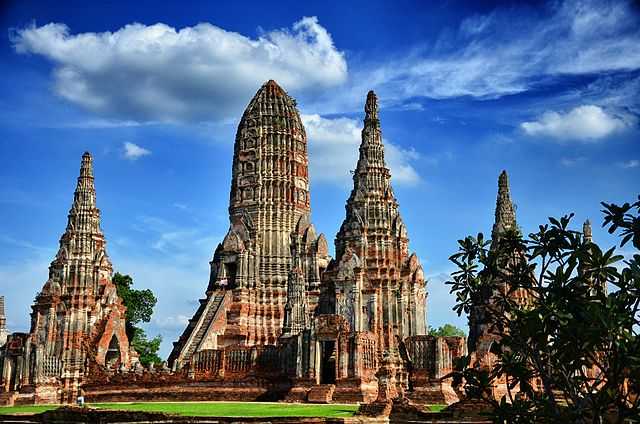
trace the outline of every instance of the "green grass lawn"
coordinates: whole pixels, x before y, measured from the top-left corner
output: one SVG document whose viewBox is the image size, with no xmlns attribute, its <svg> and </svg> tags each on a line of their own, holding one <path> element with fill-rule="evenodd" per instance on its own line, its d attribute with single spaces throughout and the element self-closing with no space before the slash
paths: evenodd
<svg viewBox="0 0 640 424">
<path fill-rule="evenodd" d="M 87 404 L 87 407 L 98 408 L 173 413 L 188 416 L 216 416 L 239 417 L 289 417 L 293 416 L 308 417 L 352 417 L 358 409 L 358 405 L 347 405 L 325 404 L 321 405 L 305 404 L 269 403 L 247 402 L 133 402 L 131 403 L 103 403 Z M 60 405 L 25 405 L 27 406 L 0 407 L 0 414 L 38 413 L 57 408 Z"/>
<path fill-rule="evenodd" d="M 436 404 L 434 405 L 428 405 L 426 409 L 431 412 L 439 412 L 448 406 L 445 404 Z"/>
<path fill-rule="evenodd" d="M 61 405 L 22 405 L 20 406 L 14 406 L 8 407 L 4 406 L 0 407 L 0 414 L 32 414 L 44 412 L 48 410 L 55 409 Z"/>
<path fill-rule="evenodd" d="M 273 403 L 242 402 L 135 402 L 133 403 L 111 403 L 91 404 L 92 407 L 111 409 L 123 409 L 141 411 L 174 413 L 189 416 L 216 416 L 239 417 L 289 417 L 293 416 L 310 417 L 351 417 L 358 410 L 358 405 L 335 405 L 331 404 L 325 405 L 301 404 Z"/>
<path fill-rule="evenodd" d="M 87 404 L 88 407 L 97 408 L 173 413 L 188 416 L 260 417 L 352 417 L 358 409 L 358 405 L 327 404 L 301 404 L 246 402 L 132 402 L 130 403 L 99 403 Z M 26 406 L 0 407 L 0 414 L 28 414 L 38 413 L 59 407 L 59 405 L 24 405 Z M 436 412 L 442 409 L 447 405 L 431 405 L 426 409 Z"/>
</svg>

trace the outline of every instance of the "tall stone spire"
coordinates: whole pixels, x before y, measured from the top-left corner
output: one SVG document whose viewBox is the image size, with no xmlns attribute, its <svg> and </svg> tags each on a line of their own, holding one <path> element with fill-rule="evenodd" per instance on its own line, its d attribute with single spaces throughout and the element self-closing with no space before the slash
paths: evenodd
<svg viewBox="0 0 640 424">
<path fill-rule="evenodd" d="M 513 204 L 511 199 L 508 175 L 505 169 L 500 174 L 498 181 L 498 193 L 496 203 L 495 216 L 495 220 L 492 231 L 492 239 L 497 240 L 500 236 L 502 234 L 509 230 L 517 229 L 516 217 Z"/>
<path fill-rule="evenodd" d="M 426 333 L 425 304 L 426 296 L 422 266 L 415 254 L 409 254 L 407 230 L 401 218 L 398 205 L 391 184 L 391 174 L 385 163 L 383 142 L 376 94 L 371 90 L 367 95 L 364 109 L 365 115 L 358 161 L 353 177 L 354 185 L 346 205 L 346 216 L 335 240 L 336 260 L 325 274 L 326 289 L 336 291 L 322 297 L 334 299 L 335 313 L 346 317 L 353 331 L 373 331 L 377 336 L 380 350 L 395 350 L 396 336 L 401 338 Z"/>
<path fill-rule="evenodd" d="M 384 147 L 382 143 L 382 136 L 378 114 L 378 108 L 377 97 L 373 91 L 369 91 L 365 106 L 365 113 L 364 126 L 362 132 L 362 139 L 359 151 L 359 157 L 354 175 L 354 190 L 351 197 L 358 191 L 381 194 L 387 194 L 394 195 L 390 190 L 390 174 L 389 170 L 386 166 L 384 156 Z"/>
<path fill-rule="evenodd" d="M 381 128 L 378 112 L 377 97 L 373 91 L 369 91 L 365 105 L 365 114 L 364 125 L 361 135 L 361 143 L 359 149 L 359 157 L 353 177 L 354 185 L 346 206 L 346 218 L 336 239 L 336 254 L 338 261 L 344 252 L 348 229 L 365 225 L 369 232 L 378 229 L 383 232 L 395 231 L 405 249 L 408 243 L 406 236 L 406 231 L 398 210 L 398 204 L 395 198 L 391 184 L 391 174 L 385 162 Z"/>
<path fill-rule="evenodd" d="M 78 210 L 88 209 L 89 210 L 96 207 L 96 195 L 94 183 L 93 168 L 93 160 L 91 155 L 89 152 L 85 152 L 82 156 L 81 166 L 74 197 L 73 207 Z"/>
<path fill-rule="evenodd" d="M 591 243 L 593 242 L 592 233 L 592 229 L 591 224 L 589 219 L 588 219 L 584 222 L 583 227 L 583 233 L 584 241 L 587 243 Z"/>
<path fill-rule="evenodd" d="M 136 355 L 130 348 L 125 329 L 125 308 L 111 279 L 113 269 L 105 249 L 106 241 L 100 226 L 100 212 L 96 205 L 92 156 L 86 151 L 82 157 L 79 175 L 65 230 L 60 239 L 58 251 L 49 268 L 49 278 L 36 298 L 32 309 L 29 342 L 24 353 L 31 366 L 23 371 L 23 378 L 36 385 L 36 395 L 54 402 L 74 400 L 77 387 L 87 376 L 86 363 L 109 367 L 113 369 L 130 367 Z M 64 388 L 61 392 L 57 389 L 58 385 Z"/>
<path fill-rule="evenodd" d="M 60 240 L 60 248 L 50 268 L 50 279 L 56 282 L 58 273 L 68 273 L 68 278 L 60 278 L 61 287 L 64 291 L 68 290 L 83 289 L 88 286 L 93 292 L 98 289 L 97 282 L 94 278 L 93 260 L 100 259 L 100 269 L 104 275 L 112 273 L 112 265 L 106 253 L 106 241 L 100 225 L 100 211 L 97 207 L 93 170 L 93 160 L 90 152 L 85 152 L 82 156 L 80 171 L 77 182 L 72 205 L 69 212 L 66 229 Z"/>
</svg>

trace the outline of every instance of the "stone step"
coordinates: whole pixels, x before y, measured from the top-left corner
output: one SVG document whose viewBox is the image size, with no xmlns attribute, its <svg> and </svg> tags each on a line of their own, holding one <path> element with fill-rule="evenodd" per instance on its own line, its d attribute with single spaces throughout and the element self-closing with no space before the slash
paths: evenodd
<svg viewBox="0 0 640 424">
<path fill-rule="evenodd" d="M 312 403 L 331 403 L 333 399 L 333 395 L 335 390 L 335 384 L 323 384 L 314 386 L 310 389 L 307 396 L 307 400 Z"/>
<path fill-rule="evenodd" d="M 15 402 L 15 400 L 17 396 L 17 392 L 1 392 L 0 395 L 0 406 L 13 406 Z"/>
</svg>

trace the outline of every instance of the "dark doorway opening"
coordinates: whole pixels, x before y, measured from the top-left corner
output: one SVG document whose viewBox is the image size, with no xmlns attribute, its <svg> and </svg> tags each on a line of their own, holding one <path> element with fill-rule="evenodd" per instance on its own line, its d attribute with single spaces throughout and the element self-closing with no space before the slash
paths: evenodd
<svg viewBox="0 0 640 424">
<path fill-rule="evenodd" d="M 231 289 L 236 288 L 236 284 L 237 264 L 234 262 L 224 264 L 227 278 L 227 288 Z"/>
<path fill-rule="evenodd" d="M 335 384 L 336 380 L 336 362 L 335 341 L 325 341 L 321 343 L 321 377 L 320 384 Z"/>
<path fill-rule="evenodd" d="M 120 358 L 120 354 L 119 343 L 115 335 L 114 334 L 111 340 L 107 351 L 105 357 L 105 363 L 107 367 L 112 367 L 116 365 Z"/>
</svg>

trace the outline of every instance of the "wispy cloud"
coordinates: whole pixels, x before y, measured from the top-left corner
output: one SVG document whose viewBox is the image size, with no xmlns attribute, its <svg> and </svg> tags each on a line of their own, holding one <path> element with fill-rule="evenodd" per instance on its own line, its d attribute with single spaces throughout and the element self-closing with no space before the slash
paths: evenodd
<svg viewBox="0 0 640 424">
<path fill-rule="evenodd" d="M 579 164 L 586 162 L 587 158 L 582 156 L 578 157 L 566 158 L 562 158 L 560 162 L 562 166 L 567 167 L 573 167 Z"/>
<path fill-rule="evenodd" d="M 45 254 L 49 254 L 53 255 L 55 252 L 55 250 L 49 247 L 38 246 L 33 244 L 26 240 L 19 240 L 9 236 L 5 235 L 0 235 L 0 243 L 6 244 L 15 247 L 31 250 Z"/>
<path fill-rule="evenodd" d="M 98 129 L 105 128 L 110 128 L 137 127 L 145 125 L 159 124 L 151 121 L 143 123 L 130 120 L 120 120 L 98 119 L 87 119 L 89 120 L 55 124 L 54 126 L 64 128 Z"/>
<path fill-rule="evenodd" d="M 185 204 L 177 202 L 176 202 L 172 204 L 172 206 L 178 209 L 185 211 L 189 210 L 189 207 Z"/>
<path fill-rule="evenodd" d="M 619 166 L 626 169 L 635 168 L 640 167 L 640 160 L 634 159 L 632 159 L 627 161 L 619 163 Z"/>
<path fill-rule="evenodd" d="M 630 1 L 569 0 L 562 2 L 550 2 L 535 10 L 523 5 L 498 8 L 487 14 L 468 17 L 455 29 L 447 28 L 436 41 L 408 47 L 395 55 L 350 64 L 349 84 L 336 96 L 329 96 L 316 107 L 324 114 L 356 109 L 360 97 L 369 89 L 375 89 L 385 106 L 415 104 L 415 99 L 422 97 L 441 99 L 467 96 L 479 99 L 494 99 L 535 89 L 565 76 L 608 74 L 640 69 L 640 13 Z"/>
<path fill-rule="evenodd" d="M 535 121 L 525 122 L 520 125 L 525 133 L 531 136 L 548 137 L 559 140 L 574 140 L 588 142 L 597 141 L 628 127 L 628 123 L 616 116 L 608 113 L 599 106 L 591 105 L 585 105 L 574 108 L 570 111 L 565 113 L 561 113 L 553 111 L 547 111 Z"/>
<path fill-rule="evenodd" d="M 129 142 L 125 142 L 123 146 L 124 150 L 124 157 L 129 160 L 134 161 L 138 159 L 143 156 L 150 155 L 151 151 L 144 148 L 136 144 Z"/>
<path fill-rule="evenodd" d="M 169 255 L 174 261 L 184 263 L 182 264 L 191 263 L 192 259 L 190 256 L 196 248 L 201 252 L 212 252 L 216 245 L 223 240 L 224 235 L 212 235 L 206 232 L 207 230 L 199 226 L 182 223 L 177 223 L 155 216 L 142 215 L 138 217 L 132 227 L 140 233 L 145 234 L 149 241 L 148 247 L 164 255 Z M 225 231 L 226 227 L 221 229 Z"/>
<path fill-rule="evenodd" d="M 17 331 L 24 332 L 29 330 L 29 320 L 30 308 L 37 293 L 41 290 L 47 279 L 48 275 L 48 268 L 53 255 L 44 254 L 44 250 L 34 256 L 20 260 L 11 262 L 4 260 L 0 263 L 0 281 L 5 282 L 3 286 L 3 295 L 5 295 L 5 304 L 9 331 Z M 9 281 L 12 289 L 8 290 Z"/>
</svg>

